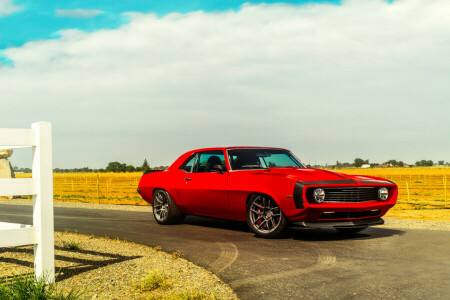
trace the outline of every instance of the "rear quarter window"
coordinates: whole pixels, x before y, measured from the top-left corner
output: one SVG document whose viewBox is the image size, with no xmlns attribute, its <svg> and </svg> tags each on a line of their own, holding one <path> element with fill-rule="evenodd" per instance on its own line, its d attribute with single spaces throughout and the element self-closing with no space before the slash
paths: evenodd
<svg viewBox="0 0 450 300">
<path fill-rule="evenodd" d="M 185 161 L 180 167 L 180 169 L 186 172 L 190 173 L 192 170 L 193 165 L 196 157 L 196 154 L 194 154 Z"/>
</svg>

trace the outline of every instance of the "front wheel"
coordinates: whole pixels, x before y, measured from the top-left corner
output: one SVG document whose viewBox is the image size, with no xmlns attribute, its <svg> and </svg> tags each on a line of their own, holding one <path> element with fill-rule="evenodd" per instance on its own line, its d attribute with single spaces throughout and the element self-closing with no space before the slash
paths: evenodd
<svg viewBox="0 0 450 300">
<path fill-rule="evenodd" d="M 338 231 L 342 233 L 349 234 L 354 234 L 362 231 L 368 228 L 368 226 L 363 226 L 365 227 L 360 227 L 342 228 L 334 228 Z"/>
<path fill-rule="evenodd" d="M 180 223 L 184 219 L 184 215 L 181 213 L 173 200 L 167 191 L 159 189 L 154 192 L 153 203 L 152 205 L 153 209 L 153 214 L 157 222 L 164 225 L 175 224 Z"/>
<path fill-rule="evenodd" d="M 260 194 L 254 195 L 250 198 L 247 208 L 247 223 L 249 227 L 258 237 L 269 238 L 279 237 L 285 229 L 287 225 L 287 220 L 277 203 L 273 199 L 265 195 Z"/>
</svg>

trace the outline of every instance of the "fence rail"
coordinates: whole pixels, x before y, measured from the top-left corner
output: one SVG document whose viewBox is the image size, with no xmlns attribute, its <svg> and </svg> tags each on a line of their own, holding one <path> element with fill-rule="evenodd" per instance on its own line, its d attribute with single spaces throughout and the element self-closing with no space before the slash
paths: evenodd
<svg viewBox="0 0 450 300">
<path fill-rule="evenodd" d="M 53 282 L 55 274 L 54 261 L 54 231 L 53 206 L 52 150 L 51 124 L 46 122 L 41 122 L 37 123 L 33 123 L 31 129 L 0 129 L 0 148 L 28 147 L 32 147 L 32 178 L 0 179 L 0 196 L 33 195 L 33 225 L 0 222 L 0 247 L 18 246 L 27 245 L 34 245 L 34 267 L 35 275 L 38 279 L 42 278 L 49 282 Z"/>
<path fill-rule="evenodd" d="M 10 179 L 3 178 L 0 181 L 0 194 L 3 196 L 27 195 L 36 195 L 36 180 L 33 178 Z"/>
</svg>

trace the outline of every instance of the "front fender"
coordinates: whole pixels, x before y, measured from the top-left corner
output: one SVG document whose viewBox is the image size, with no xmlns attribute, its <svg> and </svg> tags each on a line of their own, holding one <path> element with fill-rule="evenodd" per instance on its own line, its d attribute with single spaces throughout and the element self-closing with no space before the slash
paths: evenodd
<svg viewBox="0 0 450 300">
<path fill-rule="evenodd" d="M 288 178 L 284 175 L 261 172 L 244 172 L 236 171 L 230 173 L 228 181 L 228 191 L 230 207 L 230 210 L 234 219 L 244 221 L 246 220 L 246 206 L 249 196 L 256 193 L 266 194 L 276 201 L 282 210 L 296 208 L 293 197 L 296 180 Z"/>
</svg>

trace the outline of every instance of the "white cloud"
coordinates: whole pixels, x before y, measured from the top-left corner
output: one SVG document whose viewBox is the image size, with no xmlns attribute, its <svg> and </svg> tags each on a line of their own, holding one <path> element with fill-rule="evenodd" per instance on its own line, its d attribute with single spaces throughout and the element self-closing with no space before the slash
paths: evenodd
<svg viewBox="0 0 450 300">
<path fill-rule="evenodd" d="M 342 6 L 308 4 L 303 6 L 279 5 L 244 5 L 239 12 L 171 14 L 159 19 L 153 15 L 133 13 L 129 24 L 117 29 L 86 33 L 74 30 L 63 31 L 61 39 L 28 43 L 20 48 L 6 50 L 16 67 L 0 69 L 0 101 L 4 110 L 0 123 L 0 127 L 27 126 L 30 122 L 40 120 L 53 121 L 55 130 L 55 166 L 102 166 L 112 159 L 140 164 L 145 156 L 154 164 L 170 163 L 183 151 L 198 147 L 221 145 L 260 145 L 289 147 L 305 159 L 320 162 L 352 159 L 356 156 L 377 160 L 395 158 L 411 162 L 416 159 L 449 159 L 450 123 L 449 118 L 450 72 L 450 8 L 448 1 L 400 0 L 391 5 L 381 1 L 355 1 L 344 1 Z"/>
<path fill-rule="evenodd" d="M 57 9 L 56 12 L 56 16 L 59 17 L 81 18 L 92 18 L 104 13 L 105 12 L 101 10 L 89 9 Z"/>
<path fill-rule="evenodd" d="M 12 0 L 0 0 L 0 17 L 3 17 L 11 14 L 21 10 L 23 6 L 21 5 L 15 5 Z"/>
</svg>

